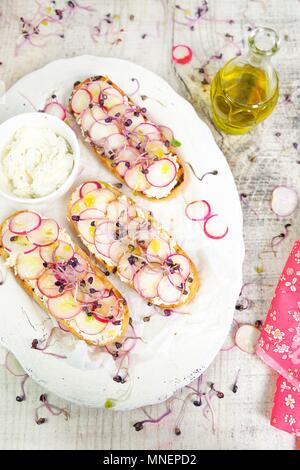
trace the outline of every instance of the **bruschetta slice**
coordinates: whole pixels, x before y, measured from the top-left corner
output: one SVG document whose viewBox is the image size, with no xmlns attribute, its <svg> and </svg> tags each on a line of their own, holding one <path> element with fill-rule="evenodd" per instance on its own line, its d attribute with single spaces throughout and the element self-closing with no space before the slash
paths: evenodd
<svg viewBox="0 0 300 470">
<path fill-rule="evenodd" d="M 176 141 L 171 130 L 167 127 L 156 124 L 147 116 L 145 108 L 137 106 L 122 90 L 107 77 L 103 76 L 97 76 L 75 83 L 70 99 L 70 108 L 82 133 L 84 140 L 90 144 L 99 160 L 117 177 L 131 189 L 134 193 L 152 200 L 165 199 L 174 196 L 184 182 L 184 171 L 182 162 L 175 150 Z"/>
<path fill-rule="evenodd" d="M 25 290 L 49 315 L 53 317 L 66 329 L 89 344 L 97 346 L 101 346 L 118 341 L 124 336 L 128 325 L 129 317 L 126 301 L 108 280 L 101 270 L 94 265 L 87 256 L 72 240 L 68 233 L 53 220 L 31 211 L 21 211 L 13 214 L 6 219 L 0 227 L 0 236 L 1 242 L 0 255 L 6 260 L 6 264 L 12 268 L 16 278 Z"/>
<path fill-rule="evenodd" d="M 90 181 L 84 183 L 77 188 L 70 198 L 68 206 L 68 217 L 84 245 L 106 269 L 119 275 L 120 279 L 138 292 L 147 302 L 165 309 L 171 309 L 187 303 L 194 297 L 198 290 L 199 284 L 198 274 L 194 264 L 188 256 L 154 218 L 151 213 L 136 205 L 131 199 L 114 187 L 101 181 Z"/>
</svg>

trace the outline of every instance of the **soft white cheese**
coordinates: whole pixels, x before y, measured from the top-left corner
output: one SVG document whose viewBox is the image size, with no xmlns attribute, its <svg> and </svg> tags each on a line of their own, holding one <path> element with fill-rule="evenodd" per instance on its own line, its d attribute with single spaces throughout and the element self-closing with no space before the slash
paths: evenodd
<svg viewBox="0 0 300 470">
<path fill-rule="evenodd" d="M 5 147 L 2 156 L 2 166 L 3 172 L 7 179 L 13 193 L 19 197 L 34 198 L 45 196 L 53 192 L 63 184 L 71 173 L 74 163 L 74 156 L 69 144 L 63 137 L 55 133 L 52 129 L 44 128 L 22 127 L 16 131 L 12 139 Z"/>
</svg>

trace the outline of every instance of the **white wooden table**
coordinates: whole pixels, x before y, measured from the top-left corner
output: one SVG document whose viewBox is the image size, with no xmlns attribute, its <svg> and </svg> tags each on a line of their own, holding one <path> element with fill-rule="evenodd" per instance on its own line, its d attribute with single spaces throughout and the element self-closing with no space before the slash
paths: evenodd
<svg viewBox="0 0 300 470">
<path fill-rule="evenodd" d="M 247 295 L 253 302 L 249 310 L 234 313 L 237 320 L 252 323 L 265 317 L 275 285 L 293 242 L 299 236 L 300 214 L 299 210 L 293 215 L 289 237 L 279 246 L 277 256 L 268 253 L 258 256 L 267 247 L 271 237 L 282 232 L 283 222 L 276 220 L 269 207 L 272 189 L 279 183 L 286 183 L 299 189 L 300 175 L 300 151 L 299 119 L 300 103 L 298 96 L 300 84 L 299 56 L 300 52 L 300 3 L 296 0 L 236 0 L 208 0 L 209 12 L 193 24 L 185 25 L 184 13 L 175 6 L 176 0 L 79 0 L 79 5 L 95 7 L 93 13 L 77 8 L 72 19 L 49 25 L 44 30 L 50 33 L 59 31 L 64 37 L 48 36 L 43 48 L 34 47 L 26 43 L 15 56 L 15 46 L 21 32 L 20 17 L 29 18 L 38 6 L 34 0 L 0 0 L 0 76 L 7 88 L 24 75 L 57 58 L 88 54 L 118 57 L 130 60 L 149 68 L 169 81 L 172 86 L 192 102 L 201 117 L 208 122 L 231 167 L 240 193 L 246 193 L 250 205 L 244 207 L 246 255 L 244 270 L 245 281 L 254 281 L 255 285 L 248 287 Z M 44 426 L 37 426 L 34 421 L 34 409 L 39 403 L 39 396 L 44 391 L 31 381 L 27 382 L 28 399 L 22 403 L 16 402 L 15 397 L 19 392 L 19 382 L 1 367 L 0 372 L 0 449 L 291 449 L 295 448 L 295 438 L 271 427 L 269 421 L 275 385 L 275 375 L 255 357 L 234 349 L 229 352 L 221 352 L 205 374 L 204 381 L 213 381 L 225 394 L 224 399 L 215 401 L 216 421 L 216 434 L 212 434 L 211 425 L 202 415 L 201 407 L 188 406 L 181 426 L 182 434 L 176 437 L 173 430 L 180 401 L 176 402 L 174 412 L 159 426 L 151 425 L 137 433 L 131 425 L 143 417 L 142 410 L 120 413 L 76 407 L 50 395 L 49 399 L 56 404 L 69 407 L 71 414 L 69 421 L 52 417 Z M 281 52 L 275 60 L 280 76 L 280 101 L 272 117 L 252 133 L 241 137 L 222 136 L 212 128 L 209 118 L 209 85 L 201 71 L 204 66 L 209 78 L 223 61 L 230 57 L 242 47 L 248 28 L 262 24 L 275 28 L 283 38 Z M 192 63 L 175 67 L 171 60 L 172 44 L 190 44 L 194 54 Z M 113 24 L 105 23 L 103 27 L 107 34 L 92 40 L 91 28 L 98 25 L 105 14 L 111 14 Z M 197 8 L 204 3 L 200 0 L 180 0 L 180 6 L 191 11 L 186 14 L 193 17 Z M 231 388 L 236 372 L 241 369 L 238 392 L 233 395 Z M 161 405 L 149 411 L 157 417 L 165 408 Z M 213 59 L 206 65 L 209 57 L 223 53 L 221 60 Z M 255 269 L 263 264 L 264 271 L 260 274 Z M 57 6 L 68 2 L 57 0 Z"/>
</svg>

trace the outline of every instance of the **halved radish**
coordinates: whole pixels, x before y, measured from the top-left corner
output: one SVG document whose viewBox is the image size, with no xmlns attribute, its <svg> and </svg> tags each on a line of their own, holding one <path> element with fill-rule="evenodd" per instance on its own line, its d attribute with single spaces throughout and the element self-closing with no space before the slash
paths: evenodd
<svg viewBox="0 0 300 470">
<path fill-rule="evenodd" d="M 293 189 L 286 186 L 278 186 L 273 190 L 272 197 L 271 206 L 272 210 L 277 216 L 282 217 L 287 217 L 292 215 L 298 205 L 299 201 L 298 193 Z"/>
<path fill-rule="evenodd" d="M 42 219 L 40 226 L 35 230 L 29 233 L 28 236 L 31 242 L 38 246 L 44 246 L 49 245 L 56 241 L 58 237 L 59 232 L 59 228 L 57 223 L 52 219 Z"/>
<path fill-rule="evenodd" d="M 96 190 L 86 193 L 82 199 L 82 200 L 87 208 L 91 208 L 96 209 L 105 213 L 107 208 L 107 205 L 112 201 L 116 199 L 116 197 L 114 193 L 108 189 L 104 188 L 103 188 Z"/>
<path fill-rule="evenodd" d="M 40 226 L 42 218 L 36 213 L 31 211 L 24 211 L 17 214 L 10 220 L 9 225 L 9 229 L 13 234 L 24 235 L 36 229 Z"/>
<path fill-rule="evenodd" d="M 177 45 L 173 47 L 172 52 L 172 57 L 173 61 L 177 63 L 184 64 L 189 63 L 192 58 L 192 50 L 189 46 L 185 45 Z"/>
<path fill-rule="evenodd" d="M 167 258 L 170 254 L 170 247 L 168 242 L 164 240 L 159 238 L 154 238 L 156 239 L 152 239 L 147 248 L 146 255 L 147 253 L 147 258 L 151 263 L 151 261 L 156 262 L 161 262 Z"/>
<path fill-rule="evenodd" d="M 43 261 L 38 250 L 34 250 L 34 251 L 28 254 L 19 254 L 17 258 L 16 267 L 18 275 L 22 279 L 27 279 L 32 280 L 36 279 L 41 275 L 44 270 Z"/>
<path fill-rule="evenodd" d="M 60 240 L 59 239 L 58 245 L 55 249 L 53 253 L 53 258 L 52 258 L 54 263 L 65 263 L 69 261 L 73 256 L 74 254 L 74 250 L 72 246 L 68 243 L 64 241 Z"/>
<path fill-rule="evenodd" d="M 118 172 L 123 177 L 128 168 L 128 166 L 130 166 L 138 159 L 140 154 L 139 154 L 138 150 L 131 146 L 127 146 L 129 147 L 124 148 L 119 151 L 115 160 L 117 164 L 116 168 Z"/>
<path fill-rule="evenodd" d="M 159 265 L 153 270 L 151 266 L 145 265 L 140 270 L 135 273 L 133 280 L 133 284 L 135 289 L 142 297 L 147 298 L 152 298 L 158 296 L 158 286 L 161 281 L 163 277 L 163 273 L 159 269 Z"/>
<path fill-rule="evenodd" d="M 126 251 L 126 247 L 124 247 L 124 245 L 118 241 L 115 241 L 110 245 L 109 256 L 116 265 L 117 265 L 119 261 Z"/>
<path fill-rule="evenodd" d="M 77 226 L 80 234 L 86 242 L 93 244 L 95 235 L 96 227 L 100 222 L 100 220 L 93 220 L 88 219 L 84 220 L 81 220 L 77 222 Z M 92 209 L 88 209 L 91 210 L 92 212 Z"/>
<path fill-rule="evenodd" d="M 254 354 L 256 350 L 258 340 L 261 334 L 260 330 L 254 326 L 250 324 L 244 324 L 239 327 L 236 333 L 235 338 L 235 343 L 241 350 L 250 354 Z"/>
<path fill-rule="evenodd" d="M 202 221 L 208 218 L 211 214 L 211 208 L 208 202 L 204 200 L 197 200 L 188 204 L 185 209 L 185 213 L 188 218 L 193 221 Z"/>
<path fill-rule="evenodd" d="M 66 119 L 67 115 L 66 110 L 60 103 L 56 102 L 51 102 L 45 105 L 44 111 L 45 113 L 53 115 L 63 121 Z"/>
<path fill-rule="evenodd" d="M 22 253 L 26 254 L 31 252 L 35 250 L 37 247 L 30 241 L 26 235 L 17 235 L 13 233 L 9 230 L 8 230 L 3 233 L 2 238 L 2 244 L 5 249 L 10 252 L 18 253 Z"/>
<path fill-rule="evenodd" d="M 171 261 L 174 265 L 178 265 L 179 267 L 179 271 L 178 271 L 184 279 L 185 280 L 187 279 L 190 273 L 190 265 L 189 261 L 186 256 L 179 254 L 172 254 L 167 258 L 166 262 Z"/>
<path fill-rule="evenodd" d="M 79 330 L 85 334 L 90 335 L 96 335 L 103 331 L 106 328 L 107 324 L 99 321 L 91 314 L 89 315 L 85 312 L 81 312 L 77 315 L 76 316 L 75 321 L 77 326 Z"/>
<path fill-rule="evenodd" d="M 95 181 L 87 181 L 89 182 L 85 182 L 80 188 L 79 194 L 81 198 L 87 193 L 101 188 L 101 184 L 99 182 Z"/>
<path fill-rule="evenodd" d="M 141 165 L 135 165 L 134 167 L 127 169 L 127 170 L 124 175 L 124 179 L 128 186 L 134 191 L 139 191 L 143 192 L 144 191 L 150 187 L 150 183 L 147 180 L 145 176 L 142 172 L 142 168 Z"/>
<path fill-rule="evenodd" d="M 92 101 L 92 96 L 90 92 L 86 89 L 80 89 L 76 91 L 72 97 L 70 105 L 74 113 L 78 114 L 82 113 L 83 110 L 87 109 L 89 105 Z"/>
<path fill-rule="evenodd" d="M 220 219 L 218 215 L 215 214 L 208 217 L 205 221 L 203 229 L 205 234 L 210 238 L 215 239 L 215 240 L 224 238 L 227 235 L 228 231 L 228 226 Z"/>
<path fill-rule="evenodd" d="M 100 105 L 104 105 L 108 110 L 117 105 L 121 105 L 124 101 L 124 97 L 119 91 L 112 87 L 108 87 L 103 89 L 101 93 L 100 92 L 99 101 Z"/>
<path fill-rule="evenodd" d="M 158 126 L 155 125 L 151 123 L 146 122 L 139 125 L 133 130 L 133 134 L 139 138 L 139 140 L 143 141 L 145 139 L 142 139 L 146 136 L 148 140 L 161 140 L 161 133 Z"/>
<path fill-rule="evenodd" d="M 157 290 L 157 294 L 163 302 L 167 303 L 168 304 L 173 304 L 177 302 L 180 298 L 182 294 L 181 290 L 175 287 L 170 280 L 166 274 L 161 280 L 158 285 Z"/>
<path fill-rule="evenodd" d="M 99 97 L 101 90 L 101 84 L 102 83 L 94 81 L 96 82 L 92 82 L 87 85 L 87 89 L 91 95 L 92 97 L 93 102 L 98 103 L 99 101 Z"/>
<path fill-rule="evenodd" d="M 166 140 L 170 143 L 172 142 L 174 138 L 174 134 L 172 130 L 169 127 L 161 125 L 162 126 L 159 126 L 164 139 L 162 140 Z"/>
<path fill-rule="evenodd" d="M 59 297 L 55 298 L 50 298 L 48 302 L 48 307 L 50 312 L 55 318 L 64 319 L 69 319 L 75 316 L 80 313 L 82 307 L 74 298 L 72 292 L 66 292 Z"/>
<path fill-rule="evenodd" d="M 125 148 L 127 141 L 126 137 L 123 134 L 119 133 L 114 133 L 116 134 L 112 134 L 106 138 L 103 144 L 104 149 L 107 153 L 111 151 L 115 152 L 121 149 Z"/>
<path fill-rule="evenodd" d="M 147 181 L 153 186 L 158 187 L 165 187 L 172 183 L 176 177 L 177 171 L 175 163 L 173 161 L 166 158 L 161 159 L 156 161 L 149 166 L 146 176 Z"/>
<path fill-rule="evenodd" d="M 41 293 L 45 296 L 49 298 L 55 298 L 60 296 L 64 293 L 60 291 L 60 286 L 56 285 L 58 280 L 57 278 L 51 269 L 46 269 L 43 273 L 37 280 L 37 286 Z"/>
<path fill-rule="evenodd" d="M 103 143 L 104 139 L 108 137 L 113 134 L 117 134 L 119 132 L 118 128 L 115 124 L 111 123 L 99 122 L 98 121 L 93 124 L 89 130 L 89 135 L 91 139 L 94 143 L 98 145 Z"/>
</svg>

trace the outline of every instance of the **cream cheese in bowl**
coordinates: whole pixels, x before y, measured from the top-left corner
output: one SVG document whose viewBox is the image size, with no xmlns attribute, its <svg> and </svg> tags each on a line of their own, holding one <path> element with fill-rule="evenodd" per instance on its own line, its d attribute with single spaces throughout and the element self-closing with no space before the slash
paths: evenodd
<svg viewBox="0 0 300 470">
<path fill-rule="evenodd" d="M 72 170 L 74 163 L 74 156 L 71 148 L 66 139 L 49 128 L 22 127 L 17 129 L 12 138 L 4 148 L 2 155 L 2 170 L 10 185 L 12 192 L 17 196 L 24 198 L 39 198 L 50 194 L 56 190 L 66 181 Z"/>
<path fill-rule="evenodd" d="M 65 122 L 54 116 L 44 113 L 36 112 L 17 115 L 0 124 L 0 195 L 17 205 L 23 204 L 30 205 L 45 204 L 64 195 L 74 182 L 79 170 L 80 152 L 78 140 L 73 130 Z"/>
</svg>

